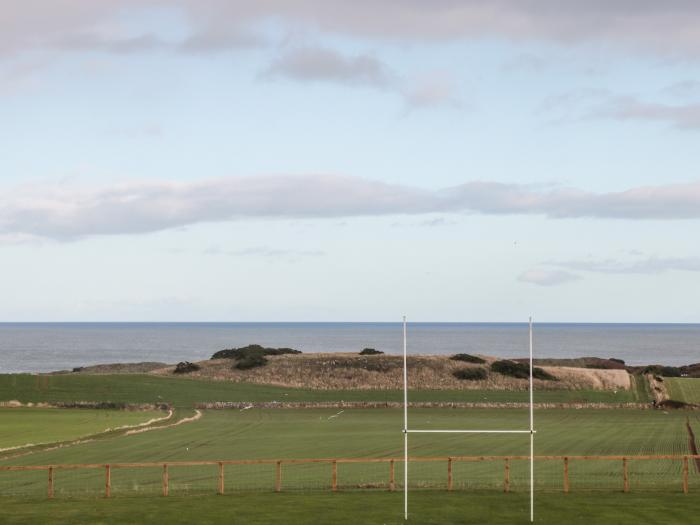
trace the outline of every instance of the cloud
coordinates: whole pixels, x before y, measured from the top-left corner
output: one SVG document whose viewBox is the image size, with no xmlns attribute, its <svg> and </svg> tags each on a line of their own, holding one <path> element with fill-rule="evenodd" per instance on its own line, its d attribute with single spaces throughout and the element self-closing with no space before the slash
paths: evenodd
<svg viewBox="0 0 700 525">
<path fill-rule="evenodd" d="M 395 93 L 404 99 L 407 111 L 422 108 L 433 108 L 441 106 L 458 106 L 451 81 L 446 75 L 438 73 L 423 76 L 415 81 L 409 82 L 394 72 L 387 64 L 370 54 L 345 55 L 330 49 L 318 47 L 305 47 L 289 51 L 281 55 L 265 70 L 259 76 L 263 79 L 284 78 L 302 82 L 325 82 L 348 86 L 369 87 Z"/>
<path fill-rule="evenodd" d="M 671 271 L 681 271 L 700 272 L 700 257 L 674 257 L 666 258 L 653 256 L 635 260 L 627 260 L 607 259 L 597 260 L 593 259 L 562 261 L 551 261 L 551 265 L 571 270 L 612 274 L 659 274 Z"/>
<path fill-rule="evenodd" d="M 623 121 L 635 120 L 640 121 L 656 121 L 668 124 L 682 130 L 700 130 L 700 104 L 684 104 L 674 105 L 643 102 L 633 97 L 615 97 L 601 107 L 592 111 L 590 116 L 601 116 Z"/>
<path fill-rule="evenodd" d="M 614 94 L 606 90 L 598 89 L 585 89 L 549 96 L 541 103 L 538 109 L 540 113 L 550 113 L 556 115 L 555 121 L 562 122 L 596 118 L 612 119 L 619 121 L 643 121 L 664 123 L 681 130 L 700 130 L 700 103 L 672 104 L 643 101 L 634 96 Z M 679 83 L 669 87 L 670 92 L 662 90 L 661 94 L 685 90 L 687 95 L 692 88 L 691 84 L 684 83 L 682 87 Z"/>
<path fill-rule="evenodd" d="M 318 47 L 307 47 L 290 51 L 277 59 L 270 66 L 263 74 L 263 78 L 274 78 L 285 77 L 300 81 L 324 81 L 355 85 L 363 85 L 383 88 L 392 85 L 396 79 L 395 74 L 382 62 L 369 54 L 361 54 L 354 56 L 346 56 L 332 50 Z"/>
<path fill-rule="evenodd" d="M 234 49 L 247 49 L 265 46 L 265 39 L 258 35 L 244 30 L 232 31 L 230 28 L 226 30 L 200 30 L 184 39 L 178 46 L 178 50 L 188 53 L 206 53 L 226 51 Z"/>
<path fill-rule="evenodd" d="M 302 175 L 297 176 L 265 176 L 242 178 L 228 178 L 194 182 L 176 182 L 168 181 L 122 184 L 98 187 L 77 186 L 70 183 L 56 186 L 36 185 L 8 189 L 0 194 L 0 236 L 31 236 L 65 240 L 94 235 L 137 234 L 182 227 L 198 223 L 263 219 L 304 218 L 337 218 L 367 216 L 446 214 L 464 213 L 494 215 L 538 215 L 554 218 L 586 218 L 652 220 L 700 219 L 700 182 L 632 188 L 621 192 L 597 193 L 571 188 L 509 184 L 477 181 L 439 190 L 430 190 L 404 185 L 395 185 L 355 177 L 332 175 Z"/>
<path fill-rule="evenodd" d="M 403 92 L 406 103 L 409 108 L 428 108 L 442 106 L 451 106 L 455 107 L 459 105 L 454 93 L 455 89 L 450 79 L 444 74 L 435 73 L 429 76 L 425 75 L 411 86 L 404 88 Z"/>
<path fill-rule="evenodd" d="M 531 269 L 518 276 L 518 281 L 544 286 L 556 286 L 579 280 L 581 279 L 580 276 L 562 270 L 540 269 Z"/>
<path fill-rule="evenodd" d="M 93 32 L 86 32 L 69 35 L 60 39 L 55 43 L 56 47 L 68 50 L 83 50 L 97 52 L 103 52 L 121 54 L 135 53 L 153 50 L 165 47 L 166 43 L 161 40 L 154 34 L 144 34 L 132 37 L 126 37 L 116 36 L 110 37 Z"/>
<path fill-rule="evenodd" d="M 700 81 L 690 80 L 684 80 L 665 87 L 661 91 L 662 94 L 674 97 L 686 99 L 693 98 L 700 96 Z"/>
<path fill-rule="evenodd" d="M 324 33 L 386 41 L 411 42 L 496 38 L 514 41 L 552 42 L 564 46 L 577 46 L 583 44 L 602 44 L 628 50 L 695 59 L 700 51 L 700 7 L 693 0 L 620 0 L 612 2 L 605 0 L 537 0 L 495 0 L 487 3 L 482 0 L 438 0 L 427 2 L 383 0 L 348 2 L 344 0 L 270 0 L 255 2 L 247 0 L 178 0 L 171 2 L 159 0 L 55 0 L 48 2 L 38 0 L 25 0 L 21 2 L 6 2 L 0 15 L 0 54 L 18 52 L 39 46 L 50 47 L 58 40 L 99 27 L 107 27 L 126 16 L 157 20 L 163 16 L 152 16 L 155 9 L 183 14 L 191 32 L 183 41 L 195 35 L 203 41 L 225 41 L 231 35 L 272 23 L 286 29 L 311 29 Z M 219 46 L 203 47 L 214 50 Z"/>
</svg>

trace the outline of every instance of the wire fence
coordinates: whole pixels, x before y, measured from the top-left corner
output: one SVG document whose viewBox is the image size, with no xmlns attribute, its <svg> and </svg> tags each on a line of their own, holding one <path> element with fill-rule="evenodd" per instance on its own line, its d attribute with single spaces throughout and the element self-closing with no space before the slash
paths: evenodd
<svg viewBox="0 0 700 525">
<path fill-rule="evenodd" d="M 0 466 L 0 496 L 55 497 L 192 494 L 255 491 L 298 491 L 403 490 L 404 458 L 332 458 L 328 459 L 284 459 L 51 465 L 29 466 Z M 639 455 L 635 456 L 535 456 L 535 488 L 539 491 L 558 491 L 562 492 L 602 490 L 609 491 L 673 490 L 687 493 L 700 490 L 700 455 Z M 410 480 L 409 488 L 453 491 L 492 490 L 509 492 L 529 490 L 529 456 L 457 456 L 453 457 L 409 457 Z"/>
</svg>

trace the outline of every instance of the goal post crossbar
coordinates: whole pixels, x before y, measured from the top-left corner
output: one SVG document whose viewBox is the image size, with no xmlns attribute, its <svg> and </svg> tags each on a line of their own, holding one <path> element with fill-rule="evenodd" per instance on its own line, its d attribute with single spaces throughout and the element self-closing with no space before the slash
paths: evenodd
<svg viewBox="0 0 700 525">
<path fill-rule="evenodd" d="M 469 433 L 492 434 L 525 434 L 536 433 L 535 430 L 470 430 L 450 430 L 416 429 L 408 429 L 404 431 L 407 433 Z"/>
<path fill-rule="evenodd" d="M 435 433 L 448 434 L 452 433 L 469 434 L 530 434 L 530 452 L 529 456 L 530 470 L 530 521 L 534 523 L 534 436 L 536 432 L 534 425 L 533 380 L 533 330 L 532 317 L 529 318 L 529 376 L 528 380 L 529 400 L 529 430 L 484 430 L 472 429 L 468 430 L 448 429 L 408 429 L 408 401 L 407 346 L 406 316 L 403 316 L 403 366 L 404 422 L 403 430 L 404 438 L 404 510 L 405 520 L 408 520 L 408 440 L 408 433 Z"/>
</svg>

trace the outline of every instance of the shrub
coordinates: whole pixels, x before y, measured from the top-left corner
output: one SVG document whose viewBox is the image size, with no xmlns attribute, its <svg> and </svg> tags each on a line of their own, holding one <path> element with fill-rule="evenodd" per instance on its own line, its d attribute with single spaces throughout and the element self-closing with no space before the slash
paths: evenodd
<svg viewBox="0 0 700 525">
<path fill-rule="evenodd" d="M 264 366 L 268 361 L 264 356 L 272 356 L 290 354 L 300 354 L 301 351 L 285 347 L 281 348 L 267 348 L 256 344 L 252 344 L 245 347 L 221 350 L 212 355 L 211 359 L 218 359 L 227 358 L 237 360 L 232 368 L 243 370 Z"/>
<path fill-rule="evenodd" d="M 472 355 L 464 353 L 460 353 L 450 357 L 451 360 L 460 361 L 478 364 L 482 364 L 486 362 L 485 360 L 477 356 Z"/>
<path fill-rule="evenodd" d="M 363 355 L 377 355 L 384 354 L 384 352 L 382 351 L 377 350 L 373 348 L 365 348 L 358 354 Z"/>
<path fill-rule="evenodd" d="M 178 374 L 184 374 L 189 373 L 200 370 L 201 367 L 198 365 L 190 362 L 184 361 L 186 362 L 180 362 L 177 364 L 173 373 Z"/>
<path fill-rule="evenodd" d="M 529 379 L 529 366 L 523 363 L 520 363 L 508 360 L 499 360 L 501 361 L 496 361 L 491 364 L 491 370 L 500 374 L 521 379 Z M 533 378 L 544 380 L 557 381 L 556 377 L 550 374 L 541 368 L 537 367 L 533 367 Z"/>
<path fill-rule="evenodd" d="M 301 351 L 289 348 L 266 348 L 256 344 L 252 344 L 241 348 L 226 349 L 218 351 L 212 355 L 211 359 L 224 359 L 222 358 L 239 359 L 246 356 L 255 354 L 262 355 L 273 355 L 296 354 L 300 354 Z"/>
<path fill-rule="evenodd" d="M 237 360 L 234 368 L 241 370 L 246 370 L 262 366 L 264 366 L 268 361 L 263 355 L 259 354 L 251 354 L 243 357 Z"/>
<path fill-rule="evenodd" d="M 656 365 L 651 365 L 644 368 L 642 372 L 644 374 L 653 374 L 662 376 L 667 377 L 681 377 L 681 372 L 680 368 L 676 367 Z"/>
<path fill-rule="evenodd" d="M 456 370 L 452 373 L 454 377 L 460 380 L 483 380 L 487 378 L 487 372 L 484 368 L 478 367 L 474 367 L 472 368 L 465 368 Z"/>
</svg>

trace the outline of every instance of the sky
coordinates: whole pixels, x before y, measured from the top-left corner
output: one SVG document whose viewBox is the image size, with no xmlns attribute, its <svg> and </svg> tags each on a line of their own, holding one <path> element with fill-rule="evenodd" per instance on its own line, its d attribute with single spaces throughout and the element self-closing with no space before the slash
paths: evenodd
<svg viewBox="0 0 700 525">
<path fill-rule="evenodd" d="M 26 0 L 2 6 L 0 21 L 0 321 L 398 321 L 404 314 L 414 321 L 524 321 L 530 316 L 548 322 L 698 322 L 697 299 L 700 295 L 700 248 L 696 239 L 700 216 L 700 5 L 693 1 L 453 0 L 258 0 L 100 0 Z"/>
</svg>

